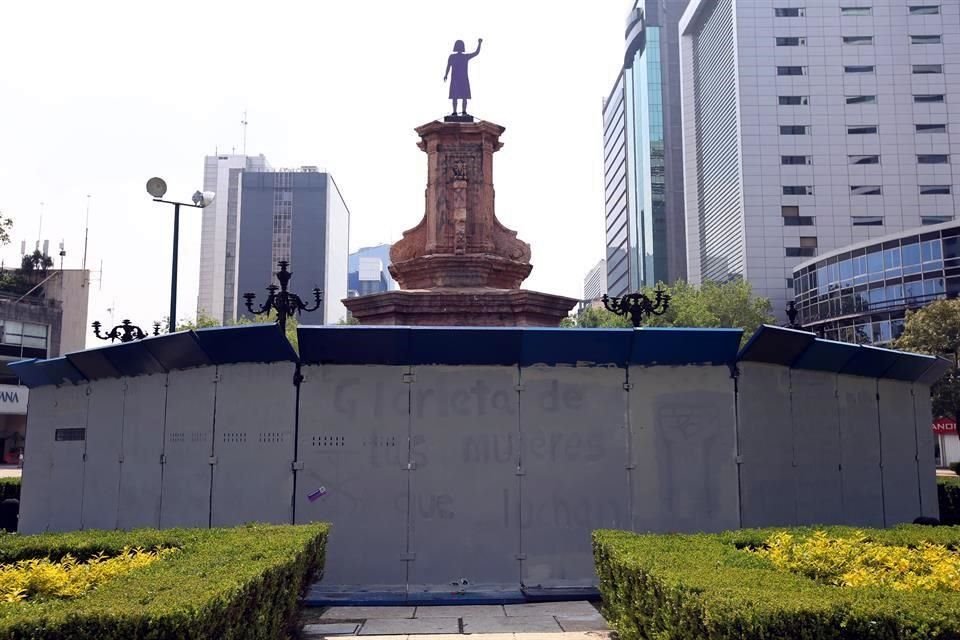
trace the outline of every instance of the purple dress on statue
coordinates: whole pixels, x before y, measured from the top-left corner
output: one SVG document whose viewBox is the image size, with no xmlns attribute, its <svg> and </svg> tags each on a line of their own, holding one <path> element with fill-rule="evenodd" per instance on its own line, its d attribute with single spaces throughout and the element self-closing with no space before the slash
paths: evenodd
<svg viewBox="0 0 960 640">
<path fill-rule="evenodd" d="M 469 60 L 477 55 L 477 53 L 470 54 L 460 53 L 455 53 L 449 56 L 448 62 L 451 72 L 449 95 L 449 99 L 453 100 L 458 99 L 471 99 L 471 92 L 468 74 L 468 66 Z"/>
</svg>

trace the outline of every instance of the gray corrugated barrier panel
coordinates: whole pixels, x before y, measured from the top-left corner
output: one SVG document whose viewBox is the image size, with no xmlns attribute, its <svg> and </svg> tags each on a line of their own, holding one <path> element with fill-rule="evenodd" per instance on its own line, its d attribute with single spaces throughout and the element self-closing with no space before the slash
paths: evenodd
<svg viewBox="0 0 960 640">
<path fill-rule="evenodd" d="M 844 518 L 846 524 L 871 527 L 884 527 L 880 435 L 877 401 L 877 379 L 843 375 L 839 375 L 837 383 L 840 422 Z"/>
<path fill-rule="evenodd" d="M 907 382 L 881 379 L 878 383 L 880 424 L 881 428 L 882 471 L 886 525 L 909 523 L 921 515 L 920 492 L 917 469 L 916 413 L 914 409 L 912 384 Z"/>
<path fill-rule="evenodd" d="M 922 516 L 939 518 L 938 493 L 936 483 L 936 472 L 934 436 L 932 429 L 926 426 L 932 424 L 932 417 L 931 398 L 929 392 L 929 387 L 919 384 L 913 384 L 913 394 L 918 452 L 917 463 L 918 480 L 920 490 L 921 510 Z"/>
<path fill-rule="evenodd" d="M 528 367 L 520 371 L 519 437 L 522 444 L 520 456 L 520 509 L 522 568 L 523 585 L 553 587 L 590 584 L 595 580 L 590 536 L 593 530 L 604 528 L 630 529 L 627 488 L 628 451 L 626 371 L 620 368 L 554 367 Z M 492 438 L 477 442 L 471 457 L 485 455 L 504 457 L 503 442 Z M 508 539 L 503 541 L 505 547 L 515 541 Z M 513 504 L 505 496 L 504 505 Z"/>
<path fill-rule="evenodd" d="M 55 444 L 54 435 L 57 423 L 57 414 L 56 397 L 61 390 L 57 387 L 49 385 L 31 389 L 29 398 L 28 427 L 26 434 L 23 476 L 27 481 L 22 483 L 18 527 L 18 532 L 30 534 L 42 532 L 47 529 L 50 510 L 49 504 L 54 488 L 51 483 L 51 469 L 53 448 Z"/>
<path fill-rule="evenodd" d="M 837 375 L 833 373 L 798 369 L 790 371 L 791 402 L 794 442 L 794 470 L 796 481 L 798 523 L 841 524 L 844 520 L 842 498 L 840 425 L 836 393 Z"/>
<path fill-rule="evenodd" d="M 164 528 L 175 527 L 205 527 L 209 525 L 213 426 L 216 388 L 216 367 L 202 368 L 169 372 L 165 414 L 164 463 L 162 479 L 160 526 Z"/>
<path fill-rule="evenodd" d="M 116 529 L 119 506 L 119 493 L 123 431 L 124 393 L 126 381 L 119 379 L 106 379 L 91 382 L 89 400 L 86 437 L 86 456 L 83 467 L 84 473 L 83 481 L 84 491 L 82 526 L 86 529 Z"/>
<path fill-rule="evenodd" d="M 638 531 L 719 531 L 739 527 L 736 449 L 735 383 L 727 366 L 695 367 L 633 367 L 629 368 L 629 414 L 630 448 L 629 482 L 632 528 Z"/>
<path fill-rule="evenodd" d="M 797 523 L 796 490 L 793 469 L 793 436 L 791 422 L 789 370 L 781 366 L 744 361 L 740 363 L 740 377 L 738 385 L 739 448 L 741 456 L 740 474 L 742 527 L 754 527 L 793 525 Z"/>
<path fill-rule="evenodd" d="M 420 457 L 410 473 L 410 551 L 416 555 L 409 565 L 408 585 L 449 587 L 450 583 L 465 579 L 472 584 L 520 582 L 520 478 L 517 474 L 520 453 L 518 371 L 516 367 L 484 366 L 463 367 L 445 366 L 414 366 L 414 381 L 411 385 L 411 439 Z"/>
<path fill-rule="evenodd" d="M 53 437 L 50 462 L 50 490 L 47 504 L 48 510 L 46 526 L 48 531 L 70 531 L 82 528 L 81 512 L 84 496 L 83 478 L 89 396 L 87 395 L 88 387 L 84 385 L 58 387 L 55 393 L 55 409 L 53 413 L 53 429 L 40 429 Z M 29 445 L 29 440 L 25 449 L 25 460 Z M 27 434 L 29 439 L 30 428 L 28 424 Z"/>
<path fill-rule="evenodd" d="M 124 401 L 122 450 L 122 461 L 120 473 L 118 527 L 122 529 L 149 527 L 158 527 L 160 522 L 161 476 L 162 469 L 161 458 L 163 453 L 167 374 L 155 374 L 127 379 Z"/>
<path fill-rule="evenodd" d="M 293 464 L 295 457 L 295 421 L 296 389 L 292 383 L 296 366 L 291 361 L 268 364 L 248 364 L 226 365 L 218 368 L 213 452 L 215 459 L 213 481 L 212 526 L 233 526 L 252 521 L 280 524 L 292 522 Z M 257 394 L 258 401 L 248 402 L 251 389 Z M 256 477 L 256 482 L 250 482 L 251 473 Z"/>
<path fill-rule="evenodd" d="M 409 476 L 408 463 L 427 464 L 422 450 L 423 438 L 410 441 L 410 368 L 395 366 L 352 366 L 322 365 L 302 367 L 303 381 L 301 385 L 298 457 L 304 468 L 297 471 L 295 502 L 297 523 L 320 521 L 333 522 L 324 574 L 324 583 L 338 585 L 405 585 L 407 581 L 408 543 Z M 449 504 L 434 505 L 438 517 L 448 515 Z"/>
</svg>

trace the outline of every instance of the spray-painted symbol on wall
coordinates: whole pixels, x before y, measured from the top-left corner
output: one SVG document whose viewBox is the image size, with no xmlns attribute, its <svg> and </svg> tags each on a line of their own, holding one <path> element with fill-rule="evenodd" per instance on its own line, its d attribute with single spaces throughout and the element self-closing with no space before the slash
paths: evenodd
<svg viewBox="0 0 960 640">
<path fill-rule="evenodd" d="M 327 489 L 322 486 L 316 490 L 308 495 L 307 498 L 310 502 L 314 502 L 320 498 L 327 494 Z"/>
</svg>

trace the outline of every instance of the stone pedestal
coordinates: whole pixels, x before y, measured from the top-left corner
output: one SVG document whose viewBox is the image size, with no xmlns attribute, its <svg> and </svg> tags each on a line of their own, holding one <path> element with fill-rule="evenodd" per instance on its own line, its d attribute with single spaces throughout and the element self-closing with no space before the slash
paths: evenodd
<svg viewBox="0 0 960 640">
<path fill-rule="evenodd" d="M 418 145 L 428 157 L 428 177 L 424 217 L 417 226 L 405 232 L 402 239 L 392 246 L 390 271 L 402 290 L 346 299 L 342 301 L 361 324 L 487 326 L 557 326 L 578 300 L 523 290 L 519 286 L 532 270 L 530 246 L 516 237 L 516 232 L 507 228 L 496 218 L 494 209 L 493 154 L 503 146 L 499 139 L 505 128 L 489 122 L 442 122 L 434 121 L 415 129 L 422 139 Z"/>
</svg>

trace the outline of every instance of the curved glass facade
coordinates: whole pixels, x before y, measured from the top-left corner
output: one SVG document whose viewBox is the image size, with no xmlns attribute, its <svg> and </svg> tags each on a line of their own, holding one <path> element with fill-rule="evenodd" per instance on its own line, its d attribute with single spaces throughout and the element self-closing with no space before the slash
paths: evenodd
<svg viewBox="0 0 960 640">
<path fill-rule="evenodd" d="M 903 330 L 905 313 L 935 300 L 960 295 L 960 223 L 952 223 L 908 231 L 880 239 L 871 244 L 862 243 L 849 251 L 841 250 L 821 259 L 798 266 L 794 271 L 795 304 L 798 310 L 797 323 L 827 339 L 868 344 L 885 344 L 899 337 Z"/>
</svg>

